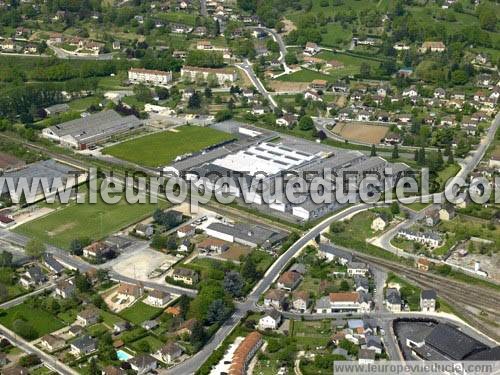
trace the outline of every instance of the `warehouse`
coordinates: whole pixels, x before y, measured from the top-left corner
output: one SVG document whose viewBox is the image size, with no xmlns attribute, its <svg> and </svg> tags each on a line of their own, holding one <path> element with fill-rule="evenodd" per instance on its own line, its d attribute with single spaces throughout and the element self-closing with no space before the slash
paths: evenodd
<svg viewBox="0 0 500 375">
<path fill-rule="evenodd" d="M 59 142 L 65 146 L 82 150 L 98 143 L 106 141 L 113 136 L 134 130 L 143 126 L 143 122 L 133 115 L 127 116 L 122 116 L 113 110 L 107 110 L 101 112 L 46 128 L 42 132 L 43 137 Z"/>
<path fill-rule="evenodd" d="M 207 235 L 232 243 L 238 243 L 246 246 L 255 247 L 261 247 L 267 249 L 272 248 L 282 243 L 282 242 L 287 236 L 285 233 L 274 230 L 270 228 L 257 225 L 248 225 L 240 223 L 233 225 L 229 225 L 221 223 L 211 223 L 206 229 Z"/>
<path fill-rule="evenodd" d="M 75 175 L 78 171 L 74 167 L 60 163 L 52 159 L 48 159 L 30 164 L 23 168 L 5 173 L 1 178 L 10 178 L 13 180 L 14 186 L 17 186 L 20 178 L 25 178 L 29 186 L 34 180 L 43 178 L 48 181 L 48 187 L 50 188 L 55 179 L 60 179 L 63 184 L 71 187 L 84 182 L 87 178 L 87 173 L 80 173 L 76 179 Z M 2 195 L 10 194 L 12 201 L 17 202 L 22 199 L 15 189 L 14 191 L 9 191 L 7 184 L 3 185 Z M 44 192 L 40 183 L 39 184 L 33 201 L 38 201 L 51 194 Z"/>
</svg>

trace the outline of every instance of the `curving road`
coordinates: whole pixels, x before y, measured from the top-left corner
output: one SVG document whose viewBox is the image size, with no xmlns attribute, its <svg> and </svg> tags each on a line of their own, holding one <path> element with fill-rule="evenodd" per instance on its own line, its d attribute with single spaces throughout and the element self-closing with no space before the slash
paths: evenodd
<svg viewBox="0 0 500 375">
<path fill-rule="evenodd" d="M 270 106 L 274 109 L 278 107 L 277 103 L 274 99 L 269 93 L 255 73 L 252 67 L 252 65 L 248 59 L 244 59 L 242 63 L 235 64 L 236 67 L 244 71 L 244 72 L 248 77 L 254 86 L 261 95 L 268 100 Z"/>
</svg>

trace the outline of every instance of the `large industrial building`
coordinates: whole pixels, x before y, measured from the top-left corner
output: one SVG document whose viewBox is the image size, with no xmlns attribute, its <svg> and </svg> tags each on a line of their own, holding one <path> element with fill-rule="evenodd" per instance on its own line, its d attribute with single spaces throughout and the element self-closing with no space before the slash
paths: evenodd
<svg viewBox="0 0 500 375">
<path fill-rule="evenodd" d="M 344 176 L 343 182 L 346 187 L 350 184 L 357 187 L 360 180 L 371 173 L 383 177 L 391 186 L 399 172 L 409 169 L 405 164 L 391 164 L 379 157 L 369 157 L 358 151 L 336 150 L 328 146 L 289 136 L 276 133 L 233 121 L 229 121 L 213 125 L 217 129 L 234 134 L 237 140 L 223 146 L 214 148 L 177 162 L 168 167 L 164 168 L 164 172 L 184 176 L 198 186 L 213 190 L 220 189 L 215 182 L 221 177 L 231 177 L 235 183 L 224 187 L 226 193 L 241 199 L 245 197 L 246 202 L 268 213 L 299 221 L 306 221 L 321 217 L 341 207 L 334 199 L 331 203 L 316 203 L 310 196 L 310 191 L 304 192 L 302 202 L 290 202 L 285 198 L 276 197 L 273 201 L 267 203 L 262 190 L 262 182 L 251 195 L 245 193 L 249 188 L 243 188 L 241 183 L 246 183 L 247 187 L 256 182 L 255 176 L 261 178 L 274 193 L 277 188 L 274 184 L 276 177 L 281 176 L 286 180 L 295 176 L 303 177 L 309 181 L 318 176 L 323 176 L 325 170 L 332 174 L 332 186 L 336 190 L 335 176 Z M 393 170 L 388 177 L 386 171 L 389 167 Z M 357 194 L 356 188 L 353 194 Z"/>
<path fill-rule="evenodd" d="M 1 178 L 12 179 L 14 186 L 17 186 L 21 178 L 25 179 L 29 186 L 35 181 L 43 178 L 47 180 L 47 190 L 44 191 L 40 182 L 33 201 L 41 200 L 48 196 L 53 195 L 53 192 L 50 191 L 54 180 L 59 179 L 65 186 L 72 187 L 86 181 L 88 175 L 82 171 L 79 171 L 74 167 L 50 159 L 28 164 L 23 168 L 7 172 Z M 20 202 L 21 197 L 18 193 L 17 189 L 9 190 L 8 184 L 4 183 L 1 194 L 5 195 L 9 194 L 13 202 Z"/>
<path fill-rule="evenodd" d="M 58 142 L 62 145 L 78 149 L 85 149 L 92 145 L 108 140 L 110 137 L 131 131 L 143 126 L 143 122 L 133 115 L 126 116 L 122 116 L 113 110 L 107 110 L 46 128 L 42 130 L 42 136 Z"/>
</svg>

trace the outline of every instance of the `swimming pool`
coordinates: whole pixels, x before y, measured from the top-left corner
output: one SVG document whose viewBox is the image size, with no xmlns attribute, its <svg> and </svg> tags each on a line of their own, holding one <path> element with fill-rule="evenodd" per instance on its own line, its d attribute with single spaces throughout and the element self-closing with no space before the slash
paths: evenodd
<svg viewBox="0 0 500 375">
<path fill-rule="evenodd" d="M 118 350 L 116 351 L 117 357 L 120 361 L 126 361 L 133 357 L 132 356 L 126 352 L 122 350 Z"/>
</svg>

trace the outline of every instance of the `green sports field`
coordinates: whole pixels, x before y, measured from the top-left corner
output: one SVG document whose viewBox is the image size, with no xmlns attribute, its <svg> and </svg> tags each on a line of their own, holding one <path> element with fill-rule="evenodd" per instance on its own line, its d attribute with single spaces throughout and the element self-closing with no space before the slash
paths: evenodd
<svg viewBox="0 0 500 375">
<path fill-rule="evenodd" d="M 137 222 L 150 215 L 152 215 L 157 205 L 149 203 L 145 204 L 128 204 L 123 196 L 120 203 L 111 205 L 106 203 L 99 199 L 97 203 L 93 204 L 88 203 L 82 204 L 72 203 L 57 210 L 45 216 L 22 225 L 14 229 L 17 232 L 28 236 L 65 249 L 69 249 L 70 244 L 73 239 L 84 238 L 88 238 L 92 240 L 97 240 L 105 237 L 121 229 Z M 159 201 L 158 205 L 164 207 L 167 204 L 163 201 Z"/>
<path fill-rule="evenodd" d="M 170 164 L 177 156 L 185 154 L 199 151 L 205 148 L 234 138 L 233 135 L 210 128 L 186 125 L 174 129 L 174 130 L 148 135 L 127 141 L 104 149 L 102 153 L 111 155 L 117 158 L 135 163 L 141 165 L 152 167 L 164 166 Z"/>
</svg>

